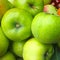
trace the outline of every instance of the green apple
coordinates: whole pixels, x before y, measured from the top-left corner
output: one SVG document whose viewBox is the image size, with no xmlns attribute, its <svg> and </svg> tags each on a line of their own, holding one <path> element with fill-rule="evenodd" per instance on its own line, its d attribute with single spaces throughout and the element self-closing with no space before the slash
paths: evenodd
<svg viewBox="0 0 60 60">
<path fill-rule="evenodd" d="M 51 3 L 52 0 L 44 0 L 44 3 L 45 5 Z"/>
<path fill-rule="evenodd" d="M 1 16 L 0 20 L 1 19 L 5 12 L 14 6 L 7 0 L 0 0 L 0 18 Z"/>
<path fill-rule="evenodd" d="M 29 39 L 25 44 L 23 50 L 23 59 L 26 60 L 50 60 L 50 59 L 52 56 L 54 52 L 54 49 L 52 45 L 47 45 L 40 43 L 37 39 L 33 38 Z"/>
<path fill-rule="evenodd" d="M 22 41 L 20 42 L 13 42 L 12 49 L 14 53 L 15 54 L 20 57 L 23 57 L 23 53 L 22 55 L 23 51 L 23 47 L 25 43 L 26 42 Z"/>
<path fill-rule="evenodd" d="M 0 57 L 0 60 L 16 60 L 15 56 L 10 52 L 7 52 L 4 56 Z"/>
<path fill-rule="evenodd" d="M 34 37 L 38 39 L 39 42 L 40 40 L 40 42 L 49 44 L 56 43 L 60 40 L 60 17 L 55 15 L 49 14 L 42 12 L 38 14 L 37 14 L 33 20 L 31 28 L 32 30 L 32 34 L 33 32 Z"/>
<path fill-rule="evenodd" d="M 8 48 L 9 43 L 8 39 L 7 39 L 2 31 L 1 26 L 0 28 L 0 56 L 3 56 L 6 52 Z"/>
<path fill-rule="evenodd" d="M 44 8 L 44 12 L 52 14 L 57 15 L 57 8 L 55 6 L 48 4 L 50 5 L 45 5 Z"/>
<path fill-rule="evenodd" d="M 33 19 L 32 15 L 28 12 L 24 10 L 15 8 L 11 9 L 8 11 L 6 13 L 3 17 L 1 23 L 2 28 L 5 34 L 10 40 L 15 41 L 19 41 L 24 40 L 29 37 L 30 37 L 32 33 L 31 32 L 31 24 Z"/>
<path fill-rule="evenodd" d="M 43 0 L 7 0 L 10 2 L 16 7 L 22 9 L 23 9 L 29 12 L 34 16 L 38 13 L 42 11 L 43 11 L 44 4 Z"/>
</svg>

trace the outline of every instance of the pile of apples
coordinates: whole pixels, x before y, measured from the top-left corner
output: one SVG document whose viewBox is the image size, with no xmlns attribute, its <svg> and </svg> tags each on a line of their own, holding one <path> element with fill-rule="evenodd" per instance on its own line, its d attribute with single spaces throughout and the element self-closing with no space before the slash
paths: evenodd
<svg viewBox="0 0 60 60">
<path fill-rule="evenodd" d="M 59 7 L 60 9 L 59 3 L 60 5 L 60 0 L 0 0 L 0 60 L 51 60 L 52 55 L 53 57 L 54 51 L 54 46 L 56 43 L 59 48 L 60 48 L 60 17 L 59 13 L 60 13 Z"/>
</svg>

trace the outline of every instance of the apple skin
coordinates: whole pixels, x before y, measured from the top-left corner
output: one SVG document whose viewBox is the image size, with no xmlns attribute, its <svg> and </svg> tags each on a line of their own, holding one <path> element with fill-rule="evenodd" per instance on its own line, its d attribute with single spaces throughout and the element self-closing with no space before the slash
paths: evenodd
<svg viewBox="0 0 60 60">
<path fill-rule="evenodd" d="M 14 41 L 21 41 L 26 39 L 32 35 L 31 30 L 31 24 L 33 19 L 32 15 L 28 12 L 24 10 L 16 8 L 14 8 L 9 10 L 8 10 L 4 16 L 3 17 L 1 23 L 2 29 L 7 37 L 11 40 Z"/>
<path fill-rule="evenodd" d="M 31 30 L 32 28 L 32 33 L 34 36 L 34 37 L 38 39 L 38 41 L 42 42 L 40 43 L 50 44 L 57 43 L 60 39 L 60 17 L 55 15 L 48 14 L 43 12 L 42 12 L 38 14 L 37 14 L 33 20 L 32 23 Z"/>
<path fill-rule="evenodd" d="M 43 0 L 11 0 L 13 1 L 9 0 L 9 2 L 13 4 L 14 6 L 18 8 L 23 9 L 29 12 L 34 16 L 38 13 L 42 11 L 43 11 L 44 4 Z"/>
<path fill-rule="evenodd" d="M 52 0 L 44 0 L 44 5 L 46 5 L 50 3 L 51 3 Z"/>
<path fill-rule="evenodd" d="M 23 47 L 25 43 L 25 41 L 20 41 L 22 42 L 13 42 L 12 49 L 12 50 L 14 53 L 15 54 L 20 57 L 23 57 Z"/>
<path fill-rule="evenodd" d="M 0 57 L 4 55 L 7 51 L 9 45 L 9 41 L 4 34 L 0 26 Z"/>
<path fill-rule="evenodd" d="M 44 12 L 55 15 L 57 15 L 57 8 L 54 7 L 56 6 L 50 5 L 45 5 L 44 8 Z"/>
<path fill-rule="evenodd" d="M 0 0 L 0 21 L 2 17 L 5 13 L 5 12 L 11 8 L 13 8 L 13 5 L 7 0 Z"/>
<path fill-rule="evenodd" d="M 33 38 L 29 39 L 25 44 L 23 50 L 23 59 L 26 60 L 50 60 L 50 59 L 54 52 L 54 49 L 52 45 L 47 45 L 40 43 L 37 39 Z"/>
<path fill-rule="evenodd" d="M 0 57 L 0 60 L 16 60 L 15 56 L 10 52 L 7 52 L 4 56 Z"/>
</svg>

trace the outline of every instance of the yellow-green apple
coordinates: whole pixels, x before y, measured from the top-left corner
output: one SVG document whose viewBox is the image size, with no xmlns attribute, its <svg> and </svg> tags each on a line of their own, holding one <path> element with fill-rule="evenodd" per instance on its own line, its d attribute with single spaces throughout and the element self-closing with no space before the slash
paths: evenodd
<svg viewBox="0 0 60 60">
<path fill-rule="evenodd" d="M 24 45 L 23 50 L 23 59 L 26 60 L 50 60 L 54 52 L 54 49 L 52 45 L 47 45 L 40 43 L 37 39 L 33 38 L 29 39 Z"/>
<path fill-rule="evenodd" d="M 7 51 L 9 43 L 8 39 L 7 39 L 2 30 L 0 26 L 0 57 L 4 55 Z"/>
<path fill-rule="evenodd" d="M 14 53 L 15 54 L 20 57 L 23 57 L 23 47 L 25 43 L 25 41 L 20 41 L 22 42 L 13 42 L 12 49 Z"/>
<path fill-rule="evenodd" d="M 10 52 L 7 52 L 4 56 L 0 57 L 0 60 L 16 60 L 15 56 Z"/>
<path fill-rule="evenodd" d="M 32 22 L 32 27 L 31 25 L 32 32 L 35 38 L 39 39 L 37 40 L 43 43 L 52 44 L 53 43 L 57 43 L 60 39 L 60 17 L 55 15 L 49 14 L 42 12 L 38 14 L 34 17 L 34 18 Z"/>
<path fill-rule="evenodd" d="M 45 5 L 43 11 L 50 14 L 57 15 L 57 8 L 55 6 L 48 4 L 50 5 Z"/>
<path fill-rule="evenodd" d="M 34 16 L 38 13 L 44 10 L 43 9 L 44 4 L 43 0 L 7 0 L 10 2 L 16 7 L 22 9 L 23 9 L 29 12 Z"/>
<path fill-rule="evenodd" d="M 11 3 L 7 0 L 0 0 L 0 19 L 1 19 L 5 12 L 11 8 L 13 7 Z"/>
<path fill-rule="evenodd" d="M 4 16 L 3 17 L 1 23 L 2 29 L 7 37 L 11 40 L 14 41 L 19 41 L 24 40 L 29 37 L 31 36 L 31 24 L 33 19 L 32 15 L 28 12 L 24 10 L 16 8 L 14 8 L 9 10 L 8 10 Z"/>
</svg>

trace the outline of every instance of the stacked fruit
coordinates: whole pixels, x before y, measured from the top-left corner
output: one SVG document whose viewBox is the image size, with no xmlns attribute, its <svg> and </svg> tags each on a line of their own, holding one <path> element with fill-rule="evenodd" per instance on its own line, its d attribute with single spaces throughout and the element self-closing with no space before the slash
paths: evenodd
<svg viewBox="0 0 60 60">
<path fill-rule="evenodd" d="M 53 5 L 57 8 L 60 8 L 60 0 L 52 0 L 51 3 Z"/>
<path fill-rule="evenodd" d="M 0 24 L 1 22 L 0 27 L 0 60 L 51 60 L 52 55 L 53 56 L 55 49 L 54 51 L 55 46 L 54 45 L 58 44 L 59 48 L 60 46 L 60 18 L 58 10 L 60 11 L 60 10 L 55 7 L 56 5 L 51 4 L 54 3 L 52 2 L 56 3 L 56 1 L 46 0 L 0 0 Z"/>
</svg>

